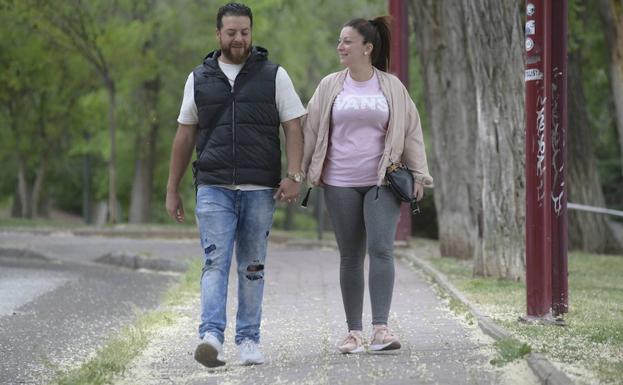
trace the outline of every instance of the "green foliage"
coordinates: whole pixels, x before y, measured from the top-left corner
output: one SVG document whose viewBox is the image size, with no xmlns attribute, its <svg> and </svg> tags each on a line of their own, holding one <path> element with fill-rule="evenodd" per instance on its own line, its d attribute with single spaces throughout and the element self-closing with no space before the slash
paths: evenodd
<svg viewBox="0 0 623 385">
<path fill-rule="evenodd" d="M 604 26 L 598 12 L 599 7 L 582 0 L 569 1 L 569 51 L 577 50 L 581 52 L 583 77 L 583 85 L 585 93 L 590 126 L 593 140 L 594 151 L 598 164 L 598 170 L 607 206 L 611 208 L 623 209 L 623 173 L 619 155 L 618 140 L 611 87 L 608 74 L 609 70 L 609 53 L 606 43 Z"/>
<path fill-rule="evenodd" d="M 498 353 L 498 357 L 491 360 L 491 364 L 495 366 L 503 366 L 508 363 L 522 358 L 531 352 L 530 346 L 515 339 L 511 338 L 505 338 L 495 342 L 494 345 Z"/>
<path fill-rule="evenodd" d="M 273 218 L 273 228 L 278 229 L 288 230 L 309 231 L 315 231 L 317 228 L 317 222 L 315 218 L 310 216 L 307 212 L 302 212 L 299 208 L 295 209 L 293 220 L 293 228 L 287 229 L 285 228 L 286 206 L 279 206 L 275 211 Z"/>
<path fill-rule="evenodd" d="M 154 123 L 157 127 L 152 211 L 157 221 L 169 221 L 162 211 L 170 151 L 185 82 L 188 75 L 207 53 L 217 47 L 215 18 L 217 10 L 225 2 L 210 0 L 179 0 L 172 2 L 161 0 L 71 0 L 59 2 L 40 0 L 0 0 L 0 28 L 3 38 L 0 42 L 0 102 L 0 159 L 6 170 L 0 181 L 0 198 L 15 195 L 17 160 L 21 156 L 27 164 L 27 176 L 32 182 L 37 166 L 46 163 L 48 174 L 43 192 L 60 208 L 79 213 L 83 187 L 82 173 L 85 156 L 89 154 L 94 166 L 91 185 L 95 200 L 105 199 L 108 191 L 107 161 L 109 157 L 108 110 L 110 100 L 102 82 L 105 74 L 114 80 L 117 99 L 117 153 L 118 196 L 125 213 L 129 205 L 139 147 Z M 288 72 L 304 104 L 308 101 L 322 77 L 341 68 L 335 51 L 337 38 L 344 22 L 354 17 L 369 18 L 387 13 L 387 3 L 369 0 L 319 1 L 277 0 L 249 0 L 248 4 L 254 12 L 253 43 L 267 47 L 272 60 L 282 65 Z M 571 49 L 582 49 L 585 60 L 585 86 L 600 175 L 609 207 L 623 208 L 623 187 L 609 92 L 606 49 L 596 7 L 584 8 L 578 0 L 570 2 Z M 420 111 L 425 137 L 427 136 L 427 120 L 422 91 L 425 87 L 416 52 L 411 49 L 410 91 Z M 192 214 L 194 189 L 189 171 L 182 182 L 186 211 Z M 424 204 L 420 229 L 433 221 L 426 214 L 433 213 L 432 199 Z M 155 104 L 150 98 L 145 84 L 157 80 L 159 84 Z M 308 229 L 310 222 L 299 225 Z"/>
</svg>

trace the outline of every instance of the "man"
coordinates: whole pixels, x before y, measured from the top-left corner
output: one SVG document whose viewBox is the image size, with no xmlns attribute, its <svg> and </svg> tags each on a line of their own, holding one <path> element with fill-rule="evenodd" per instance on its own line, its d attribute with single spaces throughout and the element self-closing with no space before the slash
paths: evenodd
<svg viewBox="0 0 623 385">
<path fill-rule="evenodd" d="M 200 341 L 195 352 L 195 360 L 208 367 L 224 365 L 222 350 L 226 320 L 226 303 L 229 271 L 235 242 L 238 271 L 238 306 L 235 342 L 239 347 L 241 360 L 244 365 L 263 364 L 264 358 L 259 346 L 261 311 L 264 282 L 264 262 L 276 199 L 289 202 L 297 201 L 304 176 L 301 171 L 302 145 L 303 141 L 299 118 L 306 112 L 285 70 L 267 60 L 268 53 L 264 48 L 252 46 L 252 12 L 246 5 L 231 2 L 218 10 L 216 36 L 221 49 L 210 53 L 188 77 L 172 150 L 167 188 L 166 207 L 169 215 L 179 222 L 184 222 L 184 211 L 178 187 L 195 147 L 197 158 L 193 165 L 197 194 L 196 214 L 202 246 L 205 254 L 201 280 L 201 322 L 199 328 Z M 279 129 L 281 123 L 286 138 L 287 176 L 281 179 Z"/>
</svg>

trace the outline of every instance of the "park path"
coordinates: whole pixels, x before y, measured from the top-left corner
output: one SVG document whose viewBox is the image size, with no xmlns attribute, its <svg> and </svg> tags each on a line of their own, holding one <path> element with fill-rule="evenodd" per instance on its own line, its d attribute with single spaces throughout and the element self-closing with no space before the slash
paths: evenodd
<svg viewBox="0 0 623 385">
<path fill-rule="evenodd" d="M 158 331 L 143 354 L 135 359 L 116 385 L 184 384 L 188 385 L 211 384 L 485 384 L 538 384 L 537 380 L 523 360 L 498 370 L 488 363 L 494 356 L 491 339 L 480 332 L 478 328 L 454 316 L 443 299 L 438 296 L 432 283 L 420 272 L 399 261 L 396 265 L 396 278 L 390 325 L 402 341 L 403 349 L 380 355 L 341 355 L 335 353 L 334 345 L 346 332 L 338 280 L 338 253 L 332 249 L 305 249 L 271 244 L 266 265 L 266 280 L 261 342 L 268 362 L 262 366 L 247 367 L 239 365 L 237 349 L 233 343 L 236 283 L 235 265 L 231 271 L 228 305 L 228 325 L 224 350 L 226 367 L 207 369 L 194 361 L 193 354 L 197 339 L 196 334 L 199 310 L 198 297 L 174 308 L 178 316 L 174 323 Z M 364 325 L 369 325 L 371 320 L 368 293 L 364 307 Z M 364 335 L 369 335 L 370 326 L 364 326 Z"/>
</svg>

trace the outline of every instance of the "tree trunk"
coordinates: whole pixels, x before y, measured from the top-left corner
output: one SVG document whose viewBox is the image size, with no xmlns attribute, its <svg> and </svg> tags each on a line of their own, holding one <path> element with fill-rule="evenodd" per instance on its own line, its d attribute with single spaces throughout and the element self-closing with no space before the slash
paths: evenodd
<svg viewBox="0 0 623 385">
<path fill-rule="evenodd" d="M 623 173 L 623 0 L 600 0 L 600 13 L 604 28 L 604 33 L 610 53 L 610 80 L 615 107 L 616 117 L 616 125 L 618 130 L 619 148 L 621 159 L 621 172 Z"/>
<path fill-rule="evenodd" d="M 476 171 L 481 190 L 480 211 L 482 215 L 481 234 L 474 262 L 474 274 L 517 280 L 523 279 L 525 267 L 524 256 L 525 191 L 524 186 L 524 121 L 523 42 L 519 3 L 511 0 L 464 0 L 467 30 L 466 38 L 469 66 L 473 72 L 473 98 L 476 102 L 475 112 L 477 116 Z"/>
<path fill-rule="evenodd" d="M 113 224 L 119 222 L 119 216 L 117 208 L 117 195 L 116 191 L 117 187 L 116 172 L 116 93 L 114 81 L 105 73 L 104 80 L 109 98 L 108 115 L 110 155 L 108 165 L 109 182 L 108 201 L 108 222 Z"/>
<path fill-rule="evenodd" d="M 569 75 L 568 81 L 569 87 L 568 97 L 569 107 L 569 133 L 568 137 L 569 151 L 568 187 L 569 201 L 577 203 L 600 207 L 605 207 L 605 201 L 600 182 L 592 143 L 592 136 L 587 112 L 584 92 L 582 84 L 581 53 L 577 50 L 569 53 L 568 71 Z M 569 226 L 569 242 L 571 248 L 598 253 L 615 250 L 618 242 L 611 231 L 607 218 L 603 215 L 569 210 L 568 214 Z"/>
<path fill-rule="evenodd" d="M 157 76 L 155 79 L 144 83 L 143 88 L 148 109 L 146 112 L 149 128 L 147 135 L 138 134 L 135 146 L 136 159 L 130 207 L 129 218 L 129 223 L 142 223 L 149 222 L 151 218 L 152 195 L 156 152 L 156 144 L 159 125 L 159 119 L 157 115 L 157 106 L 160 87 L 160 80 Z"/>
<path fill-rule="evenodd" d="M 21 156 L 18 156 L 18 187 L 17 189 L 19 202 L 16 202 L 19 209 L 19 218 L 32 218 L 32 211 L 30 195 L 30 190 L 28 186 L 28 182 L 26 172 L 26 166 L 24 161 Z"/>
<path fill-rule="evenodd" d="M 441 255 L 468 259 L 474 257 L 479 237 L 479 206 L 480 192 L 476 182 L 475 163 L 475 156 L 477 120 L 475 99 L 473 93 L 473 80 L 470 64 L 467 60 L 466 33 L 466 23 L 461 4 L 455 1 L 441 0 L 412 0 L 410 4 L 414 14 L 414 27 L 424 83 L 425 106 L 427 111 L 429 126 L 430 168 L 435 181 L 435 192 L 434 197 L 438 220 L 440 249 Z"/>
<path fill-rule="evenodd" d="M 43 189 L 43 184 L 46 172 L 48 161 L 48 155 L 49 147 L 47 146 L 41 150 L 40 161 L 35 174 L 35 179 L 32 188 L 30 205 L 32 209 L 32 217 L 35 218 L 40 215 L 39 207 L 41 203 L 41 193 Z M 48 140 L 46 131 L 47 115 L 45 105 L 48 98 L 45 91 L 40 94 L 38 113 L 38 126 L 40 139 L 47 143 Z"/>
<path fill-rule="evenodd" d="M 435 179 L 435 202 L 438 212 L 441 254 L 474 259 L 474 273 L 517 280 L 524 276 L 524 227 L 523 90 L 522 33 L 518 2 L 508 0 L 450 1 L 414 0 L 416 39 L 421 59 L 430 127 L 432 150 L 431 168 Z"/>
<path fill-rule="evenodd" d="M 43 185 L 45 174 L 47 162 L 47 156 L 44 156 L 41 163 L 37 169 L 36 174 L 35 180 L 33 184 L 31 196 L 31 201 L 30 205 L 32 210 L 32 217 L 35 218 L 40 215 L 39 208 L 41 201 L 41 193 L 43 189 Z"/>
<path fill-rule="evenodd" d="M 295 225 L 294 218 L 296 211 L 296 206 L 292 204 L 288 204 L 286 207 L 284 221 L 284 230 L 296 230 Z"/>
</svg>

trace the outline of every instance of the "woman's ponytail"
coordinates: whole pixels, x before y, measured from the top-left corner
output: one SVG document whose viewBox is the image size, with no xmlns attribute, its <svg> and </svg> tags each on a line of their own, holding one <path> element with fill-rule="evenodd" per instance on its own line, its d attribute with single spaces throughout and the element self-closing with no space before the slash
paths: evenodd
<svg viewBox="0 0 623 385">
<path fill-rule="evenodd" d="M 391 33 L 390 28 L 390 16 L 380 16 L 369 21 L 375 28 L 378 34 L 377 43 L 373 43 L 372 60 L 372 65 L 381 70 L 387 72 L 389 68 L 390 64 Z"/>
<path fill-rule="evenodd" d="M 348 26 L 357 30 L 364 37 L 364 44 L 370 43 L 374 46 L 371 54 L 371 61 L 373 66 L 380 70 L 387 72 L 390 64 L 391 33 L 390 29 L 391 21 L 391 16 L 380 16 L 370 20 L 361 19 L 361 18 L 354 19 L 344 24 L 344 27 Z"/>
</svg>

